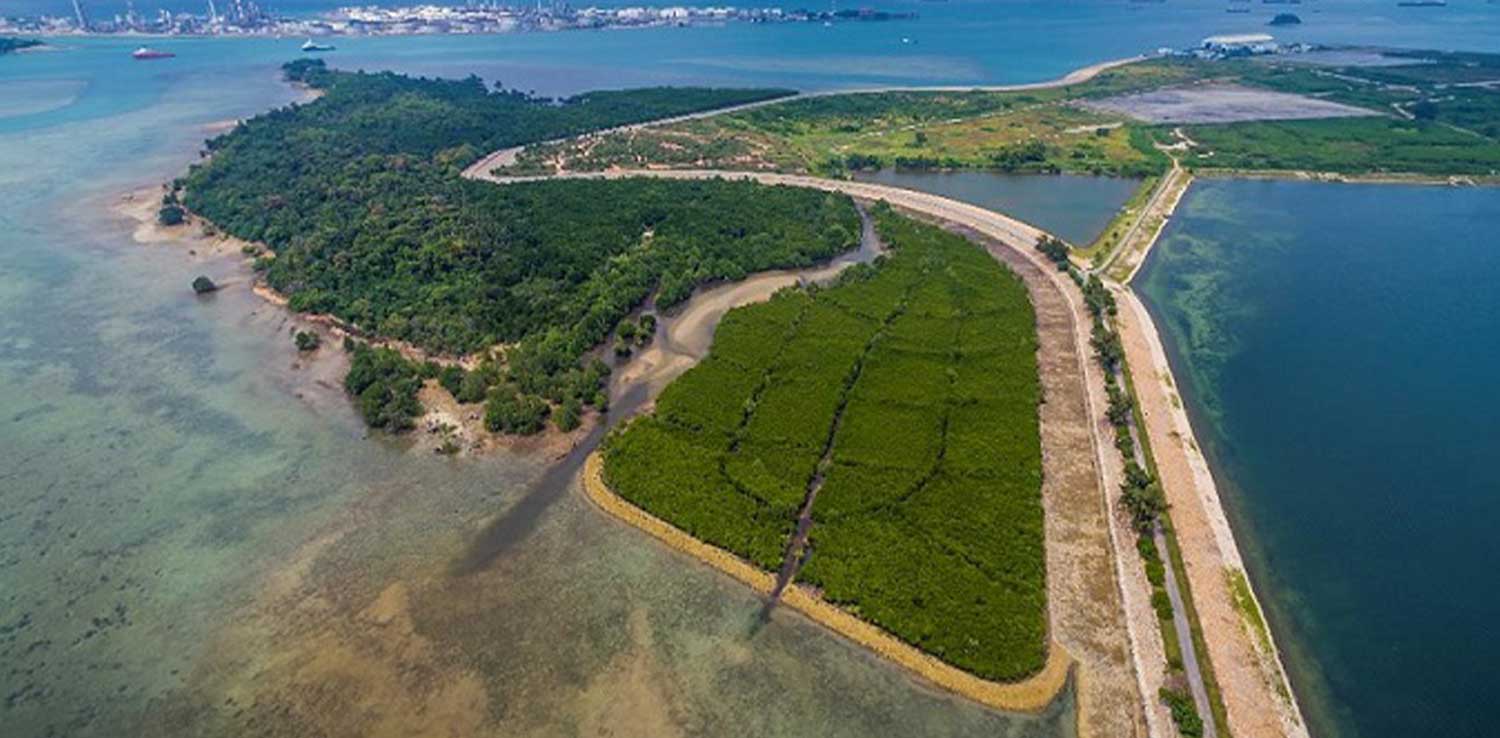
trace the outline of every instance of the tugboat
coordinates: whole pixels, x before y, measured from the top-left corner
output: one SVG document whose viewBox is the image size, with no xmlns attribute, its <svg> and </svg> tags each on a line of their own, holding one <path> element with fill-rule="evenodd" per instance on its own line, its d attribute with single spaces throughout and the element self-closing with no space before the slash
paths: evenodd
<svg viewBox="0 0 1500 738">
<path fill-rule="evenodd" d="M 318 52 L 333 51 L 336 47 L 332 45 L 325 45 L 316 43 L 310 38 L 300 47 L 302 52 Z"/>
<path fill-rule="evenodd" d="M 177 56 L 173 53 L 154 49 L 143 46 L 135 50 L 131 55 L 136 60 L 149 60 L 171 58 Z"/>
</svg>

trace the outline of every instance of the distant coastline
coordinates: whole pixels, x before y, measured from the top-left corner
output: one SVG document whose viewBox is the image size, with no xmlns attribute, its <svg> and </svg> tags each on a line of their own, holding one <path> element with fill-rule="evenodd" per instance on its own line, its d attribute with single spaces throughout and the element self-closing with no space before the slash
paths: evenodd
<svg viewBox="0 0 1500 738">
<path fill-rule="evenodd" d="M 271 14 L 251 0 L 222 13 L 211 9 L 208 15 L 162 11 L 151 17 L 133 11 L 105 20 L 91 18 L 77 5 L 72 16 L 0 17 L 0 34 L 22 34 L 48 36 L 252 37 L 304 36 L 310 38 L 427 35 L 488 35 L 520 32 L 706 26 L 737 24 L 877 22 L 917 19 L 917 13 L 869 9 L 815 11 L 802 9 L 714 7 L 651 7 L 587 8 L 487 5 L 427 5 L 388 7 L 350 6 L 311 16 L 287 16 Z M 308 51 L 333 51 L 329 48 Z"/>
</svg>

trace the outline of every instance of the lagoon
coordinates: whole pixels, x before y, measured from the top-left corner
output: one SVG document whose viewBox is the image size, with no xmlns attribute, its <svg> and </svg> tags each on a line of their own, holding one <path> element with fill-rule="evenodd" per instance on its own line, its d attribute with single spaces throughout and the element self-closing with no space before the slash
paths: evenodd
<svg viewBox="0 0 1500 738">
<path fill-rule="evenodd" d="M 1418 735 L 1481 736 L 1494 732 L 1484 675 L 1500 656 L 1492 628 L 1500 611 L 1500 593 L 1493 585 L 1493 530 L 1500 524 L 1499 399 L 1493 389 L 1493 368 L 1500 359 L 1500 251 L 1492 235 L 1500 217 L 1500 189 L 1200 179 L 1190 190 L 1138 278 L 1137 287 L 1156 319 L 1200 441 L 1205 445 L 1252 573 L 1315 735 L 1390 738 Z"/>
<path fill-rule="evenodd" d="M 1010 215 L 1084 248 L 1100 235 L 1141 183 L 1134 179 L 1070 175 L 1022 175 L 991 172 L 930 172 L 888 169 L 877 172 L 856 174 L 856 179 L 940 195 Z"/>
</svg>

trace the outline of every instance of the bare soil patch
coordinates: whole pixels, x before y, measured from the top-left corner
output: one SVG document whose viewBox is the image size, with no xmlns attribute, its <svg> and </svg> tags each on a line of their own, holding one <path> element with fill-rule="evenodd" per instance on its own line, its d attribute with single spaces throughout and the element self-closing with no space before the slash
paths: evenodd
<svg viewBox="0 0 1500 738">
<path fill-rule="evenodd" d="M 1089 109 L 1128 116 L 1146 122 L 1164 124 L 1207 124 L 1267 120 L 1298 120 L 1379 115 L 1374 111 L 1301 95 L 1254 89 L 1236 85 L 1208 85 L 1191 87 L 1166 88 L 1083 103 Z"/>
</svg>

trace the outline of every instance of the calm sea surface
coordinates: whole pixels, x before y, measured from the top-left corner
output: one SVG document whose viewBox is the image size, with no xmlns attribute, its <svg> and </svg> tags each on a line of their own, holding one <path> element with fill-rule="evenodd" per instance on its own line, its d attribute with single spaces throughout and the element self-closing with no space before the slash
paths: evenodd
<svg viewBox="0 0 1500 738">
<path fill-rule="evenodd" d="M 1139 286 L 1159 324 L 1200 435 L 1229 494 L 1236 531 L 1246 531 L 1254 581 L 1265 596 L 1316 735 L 1398 738 L 1421 735 L 1477 738 L 1496 734 L 1487 674 L 1500 657 L 1500 590 L 1495 587 L 1494 531 L 1500 521 L 1500 400 L 1493 388 L 1500 356 L 1500 241 L 1500 189 L 1202 180 L 1194 184 L 1140 276 Z"/>
<path fill-rule="evenodd" d="M 857 179 L 932 193 L 1009 214 L 1078 245 L 1086 246 L 1098 237 L 1141 182 L 1134 179 L 1067 175 L 1011 175 L 987 172 L 932 172 L 888 170 L 856 175 Z"/>
<path fill-rule="evenodd" d="M 439 460 L 365 434 L 338 390 L 337 351 L 310 361 L 295 355 L 286 316 L 249 296 L 236 262 L 132 241 L 132 223 L 111 211 L 122 193 L 157 186 L 191 162 L 209 126 L 295 100 L 276 74 L 300 40 L 172 39 L 151 42 L 180 55 L 159 63 L 131 62 L 132 39 L 62 39 L 58 51 L 0 58 L 0 409 L 0 722 L 5 736 L 273 733 L 317 724 L 318 704 L 366 705 L 365 716 L 420 716 L 429 731 L 470 732 L 483 721 L 504 720 L 509 734 L 594 734 L 609 726 L 638 725 L 655 735 L 1072 735 L 1070 697 L 1037 718 L 998 715 L 931 693 L 866 654 L 787 615 L 757 627 L 755 597 L 598 516 L 576 496 L 563 496 L 499 551 L 474 548 L 490 521 L 521 505 L 550 462 L 545 452 L 522 449 L 481 459 Z M 925 16 L 914 23 L 706 28 L 476 37 L 345 39 L 330 60 L 344 67 L 483 77 L 549 94 L 651 83 L 769 84 L 816 88 L 886 84 L 1017 82 L 1051 78 L 1083 65 L 1213 33 L 1257 28 L 1263 19 L 1227 16 L 1209 4 L 977 3 L 911 4 Z M 1470 3 L 1411 18 L 1365 4 L 1320 2 L 1297 37 L 1467 48 L 1500 48 L 1495 11 Z M 1430 536 L 1424 527 L 1413 560 L 1454 573 L 1453 536 Z M 1301 562 L 1310 542 L 1268 527 L 1264 550 Z M 1361 664 L 1313 652 L 1326 675 L 1365 684 Z M 1444 595 L 1440 624 L 1469 623 L 1485 613 Z M 201 273 L 229 286 L 209 299 L 194 298 L 186 285 Z M 58 2 L 5 2 L 4 13 L 65 12 Z M 1464 667 L 1474 652 L 1420 654 Z M 1047 191 L 1086 210 L 1085 195 L 1055 187 Z M 1438 697 L 1465 694 L 1428 679 Z"/>
</svg>

